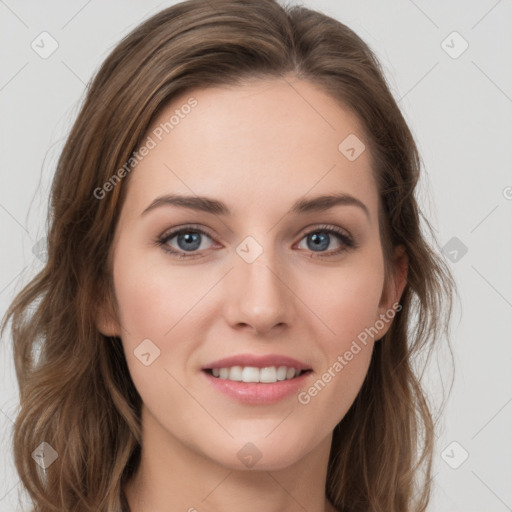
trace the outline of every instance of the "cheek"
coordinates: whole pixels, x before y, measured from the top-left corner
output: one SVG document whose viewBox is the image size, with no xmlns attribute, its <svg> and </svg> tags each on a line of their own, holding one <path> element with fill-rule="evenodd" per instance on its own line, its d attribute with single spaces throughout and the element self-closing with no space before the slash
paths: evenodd
<svg viewBox="0 0 512 512">
<path fill-rule="evenodd" d="M 171 271 L 162 259 L 156 262 L 149 260 L 142 252 L 130 251 L 124 251 L 120 243 L 118 257 L 115 262 L 114 269 L 115 292 L 119 306 L 122 327 L 128 334 L 130 338 L 149 338 L 160 339 L 184 316 L 206 291 L 209 283 L 202 281 L 202 286 L 198 287 L 201 283 L 191 284 L 189 274 L 178 269 Z"/>
<path fill-rule="evenodd" d="M 370 265 L 365 265 L 362 261 L 328 272 L 318 273 L 302 280 L 300 296 L 307 297 L 306 302 L 313 314 L 320 319 L 324 327 L 325 334 L 323 338 L 325 347 L 330 354 L 336 353 L 350 346 L 352 340 L 356 339 L 359 334 L 374 325 L 378 317 L 378 307 L 382 295 L 384 275 L 383 262 L 375 257 Z"/>
<path fill-rule="evenodd" d="M 130 243 L 120 241 L 113 269 L 116 296 L 119 308 L 123 345 L 130 374 L 143 402 L 150 405 L 151 413 L 157 417 L 169 416 L 168 404 L 172 403 L 186 409 L 187 396 L 182 396 L 183 390 L 172 377 L 175 372 L 172 361 L 184 361 L 183 351 L 190 349 L 190 344 L 172 343 L 174 337 L 183 338 L 187 334 L 179 330 L 186 323 L 186 313 L 198 299 L 197 291 L 193 293 L 179 271 L 171 272 L 160 264 L 148 264 L 148 258 L 141 252 L 126 250 Z"/>
<path fill-rule="evenodd" d="M 316 338 L 324 355 L 324 364 L 309 387 L 303 390 L 298 401 L 314 416 L 323 418 L 326 428 L 333 428 L 347 412 L 355 399 L 367 374 L 372 354 L 375 339 L 372 330 L 378 317 L 378 308 L 381 296 L 384 277 L 384 265 L 379 250 L 361 256 L 331 272 L 318 272 L 303 279 L 301 293 L 308 298 L 307 303 L 313 305 L 312 310 L 321 321 Z M 304 295 L 308 289 L 308 295 Z"/>
<path fill-rule="evenodd" d="M 159 372 L 162 382 L 155 378 L 157 371 L 166 369 L 170 371 L 184 373 L 187 359 L 190 353 L 196 349 L 201 337 L 194 335 L 196 326 L 205 327 L 197 321 L 197 316 L 209 302 L 204 300 L 216 279 L 210 272 L 207 277 L 185 267 L 171 267 L 163 257 L 151 259 L 143 251 L 129 250 L 130 242 L 120 240 L 113 270 L 114 274 L 115 292 L 119 308 L 123 344 L 130 372 L 141 394 L 158 389 L 158 385 L 169 386 L 170 375 L 164 372 Z M 145 366 L 141 355 L 149 352 L 150 365 Z"/>
<path fill-rule="evenodd" d="M 381 296 L 383 276 L 377 264 L 375 268 L 357 269 L 339 273 L 338 277 L 326 280 L 322 289 L 310 296 L 323 323 L 322 335 L 316 336 L 324 356 L 324 363 L 309 386 L 301 391 L 298 400 L 311 417 L 320 418 L 323 426 L 318 435 L 327 434 L 345 415 L 353 403 L 366 377 L 371 359 L 375 340 L 371 330 L 376 321 L 379 301 Z"/>
</svg>

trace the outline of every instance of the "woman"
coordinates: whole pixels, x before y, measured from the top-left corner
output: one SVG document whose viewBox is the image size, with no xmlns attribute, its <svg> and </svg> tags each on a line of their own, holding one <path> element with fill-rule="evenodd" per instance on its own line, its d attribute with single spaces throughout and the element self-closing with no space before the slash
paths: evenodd
<svg viewBox="0 0 512 512">
<path fill-rule="evenodd" d="M 300 7 L 283 7 L 273 0 L 190 0 L 164 10 L 140 25 L 111 52 L 94 79 L 59 160 L 52 188 L 47 265 L 13 301 L 2 326 L 12 319 L 15 362 L 22 406 L 14 427 L 14 463 L 37 511 L 291 510 L 326 511 L 425 511 L 429 501 L 434 421 L 413 366 L 415 355 L 434 346 L 449 316 L 453 282 L 447 267 L 423 237 L 415 194 L 421 163 L 414 140 L 389 90 L 377 59 L 365 43 L 346 26 L 320 13 Z"/>
</svg>

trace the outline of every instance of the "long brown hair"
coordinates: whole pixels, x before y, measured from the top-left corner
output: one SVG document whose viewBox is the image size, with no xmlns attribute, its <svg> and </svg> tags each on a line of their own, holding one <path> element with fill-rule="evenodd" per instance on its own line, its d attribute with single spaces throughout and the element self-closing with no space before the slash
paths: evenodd
<svg viewBox="0 0 512 512">
<path fill-rule="evenodd" d="M 252 77 L 273 78 L 291 73 L 314 83 L 354 112 L 363 124 L 379 190 L 381 238 L 388 271 L 391 248 L 403 244 L 408 258 L 408 280 L 401 299 L 402 308 L 384 338 L 375 346 L 367 377 L 353 405 L 334 430 L 325 493 L 337 509 L 346 512 L 390 512 L 425 511 L 429 500 L 434 434 L 434 417 L 413 365 L 415 358 L 431 352 L 447 330 L 454 284 L 448 267 L 425 235 L 422 216 L 415 197 L 421 162 L 413 137 L 389 89 L 378 61 L 366 43 L 341 22 L 304 7 L 279 5 L 276 0 L 190 0 L 165 9 L 138 26 L 115 47 L 89 85 L 84 102 L 58 162 L 52 187 L 48 223 L 48 258 L 44 267 L 15 298 L 2 321 L 2 332 L 11 319 L 16 373 L 20 392 L 20 409 L 14 425 L 13 445 L 16 468 L 37 512 L 64 511 L 118 512 L 128 508 L 122 487 L 138 466 L 141 443 L 141 399 L 131 379 L 120 339 L 103 337 L 95 326 L 96 308 L 109 307 L 116 311 L 109 254 L 129 175 L 125 165 L 147 136 L 147 131 L 163 107 L 176 96 L 193 88 L 224 84 L 237 85 Z M 58 459 L 43 472 L 31 454 L 44 440 L 58 453 Z M 105 184 L 124 166 L 126 175 L 105 192 Z"/>
</svg>

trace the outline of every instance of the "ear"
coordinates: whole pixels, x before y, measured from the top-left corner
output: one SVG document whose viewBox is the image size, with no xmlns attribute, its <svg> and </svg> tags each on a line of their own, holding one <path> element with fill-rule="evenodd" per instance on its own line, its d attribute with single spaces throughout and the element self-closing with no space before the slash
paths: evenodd
<svg viewBox="0 0 512 512">
<path fill-rule="evenodd" d="M 379 319 L 384 326 L 380 331 L 377 339 L 383 338 L 392 323 L 391 319 L 396 315 L 397 307 L 407 282 L 408 266 L 408 258 L 403 245 L 395 246 L 391 264 L 391 273 L 385 280 L 381 298 L 378 309 Z"/>
<path fill-rule="evenodd" d="M 97 302 L 95 310 L 95 323 L 96 327 L 100 333 L 107 337 L 120 337 L 121 335 L 120 323 L 114 310 L 113 302 L 115 298 L 110 296 L 110 293 L 104 292 L 100 294 L 101 299 Z"/>
</svg>

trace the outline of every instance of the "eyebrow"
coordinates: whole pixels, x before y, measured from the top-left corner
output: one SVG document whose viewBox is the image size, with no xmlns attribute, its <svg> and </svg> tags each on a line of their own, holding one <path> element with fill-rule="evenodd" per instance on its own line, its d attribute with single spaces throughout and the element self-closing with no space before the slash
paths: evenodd
<svg viewBox="0 0 512 512">
<path fill-rule="evenodd" d="M 170 194 L 157 197 L 142 213 L 141 216 L 161 206 L 175 206 L 204 212 L 216 215 L 229 216 L 231 212 L 226 204 L 221 201 L 203 196 L 187 196 L 181 195 Z M 310 199 L 301 198 L 294 203 L 288 214 L 305 214 L 313 212 L 318 212 L 327 210 L 336 206 L 355 206 L 361 209 L 365 213 L 367 218 L 370 219 L 369 211 L 366 205 L 360 200 L 348 194 L 341 193 L 316 196 Z"/>
</svg>

